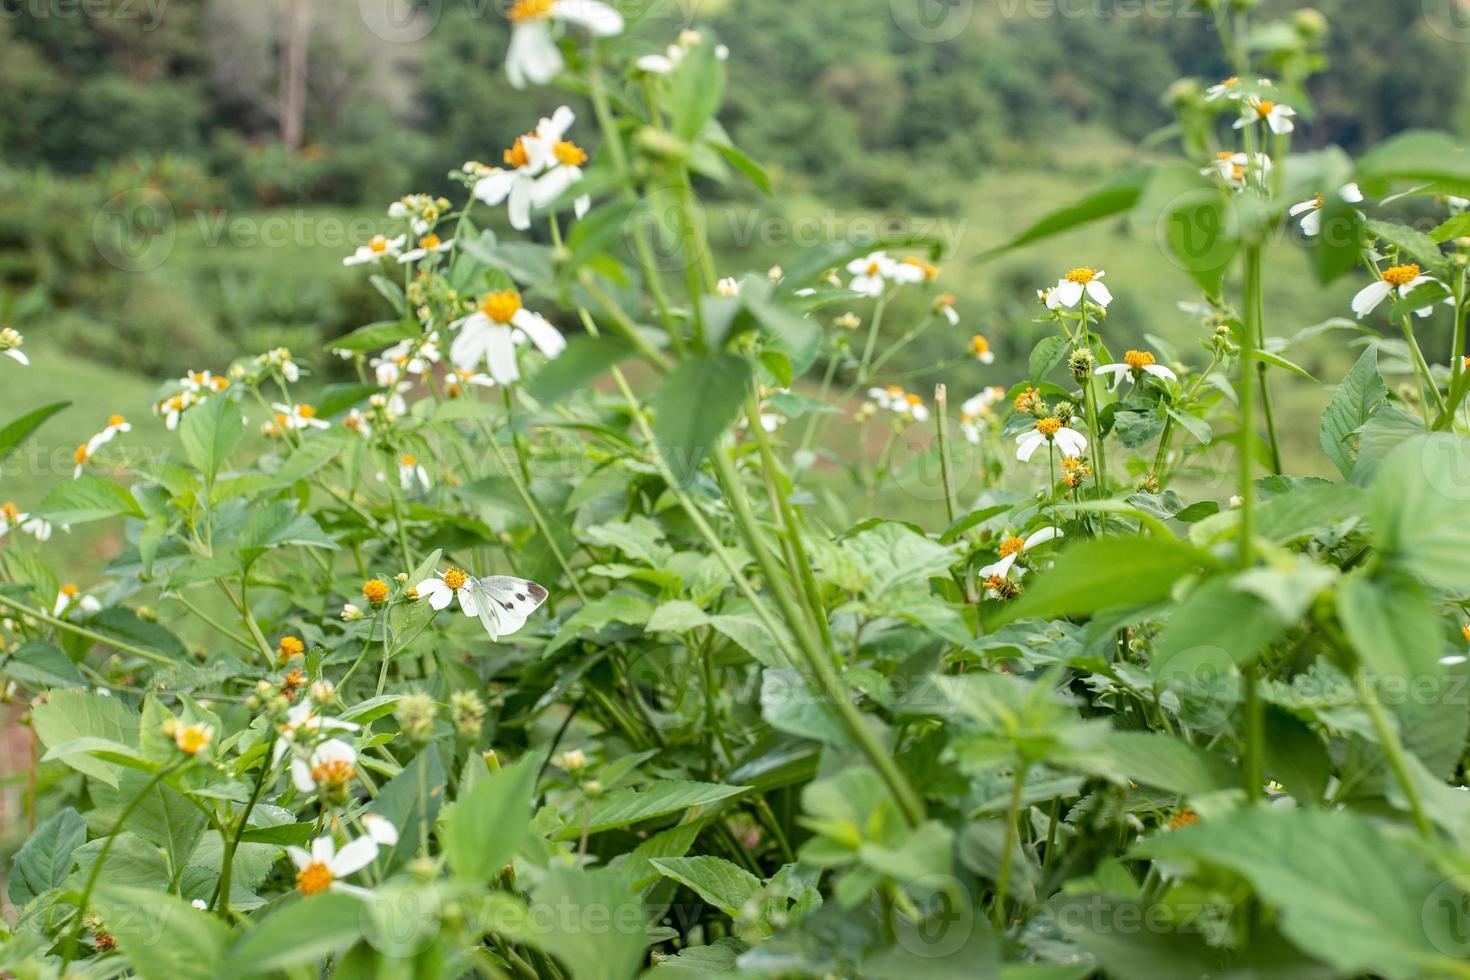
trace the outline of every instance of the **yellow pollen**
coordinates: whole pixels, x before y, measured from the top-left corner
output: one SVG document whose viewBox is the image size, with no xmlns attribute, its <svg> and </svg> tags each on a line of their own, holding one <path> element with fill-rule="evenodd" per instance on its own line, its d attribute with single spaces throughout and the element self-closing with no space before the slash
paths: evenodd
<svg viewBox="0 0 1470 980">
<path fill-rule="evenodd" d="M 390 591 L 389 586 L 383 581 L 379 579 L 371 579 L 364 583 L 361 592 L 372 604 L 378 604 L 386 600 Z"/>
<path fill-rule="evenodd" d="M 1097 275 L 1096 271 L 1087 267 L 1079 267 L 1073 269 L 1066 273 L 1065 279 L 1070 282 L 1081 284 L 1086 284 L 1091 282 Z"/>
<path fill-rule="evenodd" d="M 285 636 L 278 643 L 278 654 L 282 660 L 289 660 L 302 655 L 305 648 L 302 640 L 294 636 Z"/>
<path fill-rule="evenodd" d="M 910 393 L 905 396 L 905 397 L 908 404 L 912 406 L 918 406 L 923 404 L 922 398 L 916 394 Z"/>
<path fill-rule="evenodd" d="M 1257 104 L 1256 109 L 1259 116 L 1265 118 L 1274 110 L 1276 103 L 1271 100 L 1260 100 Z"/>
<path fill-rule="evenodd" d="M 8 522 L 13 522 L 18 519 L 20 513 L 16 505 L 11 502 L 7 502 L 0 506 L 0 516 Z"/>
<path fill-rule="evenodd" d="M 79 464 L 83 464 L 87 462 L 90 457 L 90 452 L 87 445 L 83 444 L 78 446 L 74 454 L 75 461 Z"/>
<path fill-rule="evenodd" d="M 418 465 L 418 461 L 416 456 L 412 454 L 404 454 L 400 457 L 400 461 L 403 466 L 410 467 L 414 467 Z"/>
<path fill-rule="evenodd" d="M 388 240 L 385 236 L 379 235 L 371 239 L 369 243 L 369 247 L 372 252 L 379 254 L 386 252 L 388 245 Z"/>
<path fill-rule="evenodd" d="M 1316 208 L 1321 209 L 1324 205 L 1324 195 L 1320 193 L 1314 194 L 1314 203 Z"/>
<path fill-rule="evenodd" d="M 1221 84 L 1226 87 L 1234 87 L 1238 85 L 1240 81 L 1239 76 L 1230 76 L 1222 81 Z"/>
<path fill-rule="evenodd" d="M 309 404 L 300 404 L 297 410 L 301 418 L 306 419 L 313 419 L 317 416 L 317 411 L 315 407 Z"/>
<path fill-rule="evenodd" d="M 515 0 L 507 14 L 508 19 L 513 23 L 522 23 L 533 20 L 549 18 L 556 0 Z"/>
<path fill-rule="evenodd" d="M 357 775 L 355 768 L 345 760 L 335 759 L 316 764 L 311 771 L 312 778 L 315 782 L 332 787 L 339 787 L 344 786 Z"/>
<path fill-rule="evenodd" d="M 221 391 L 228 387 L 230 383 L 228 379 L 220 377 L 211 379 L 210 384 L 211 388 L 217 392 Z"/>
<path fill-rule="evenodd" d="M 1049 438 L 1055 435 L 1061 427 L 1061 421 L 1054 417 L 1049 417 L 1038 420 L 1035 425 L 1035 430 L 1045 436 Z"/>
<path fill-rule="evenodd" d="M 1395 266 L 1385 269 L 1382 274 L 1382 280 L 1392 286 L 1399 287 L 1406 285 L 1420 276 L 1421 268 L 1418 264 L 1408 264 Z"/>
<path fill-rule="evenodd" d="M 419 240 L 418 245 L 423 249 L 433 249 L 438 247 L 442 243 L 437 235 L 431 233 L 423 236 Z"/>
<path fill-rule="evenodd" d="M 1003 540 L 999 549 L 999 553 L 1002 558 L 1019 553 L 1024 549 L 1024 539 L 1016 536 L 1012 536 Z"/>
<path fill-rule="evenodd" d="M 1172 817 L 1169 824 L 1171 830 L 1177 830 L 1197 823 L 1199 819 L 1197 813 L 1190 808 L 1185 808 Z"/>
<path fill-rule="evenodd" d="M 79 589 L 77 585 L 72 583 L 62 584 L 60 588 L 60 593 L 70 598 L 74 598 L 78 595 Z"/>
<path fill-rule="evenodd" d="M 1467 642 L 1470 642 L 1470 623 L 1462 625 L 1462 634 Z"/>
<path fill-rule="evenodd" d="M 175 742 L 178 749 L 185 754 L 192 756 L 203 750 L 211 742 L 213 732 L 209 725 L 201 724 L 192 724 L 179 728 L 175 733 Z"/>
<path fill-rule="evenodd" d="M 872 276 L 878 275 L 881 268 L 880 263 L 875 260 L 875 261 L 870 262 L 867 268 L 867 275 Z"/>
<path fill-rule="evenodd" d="M 507 166 L 518 168 L 522 168 L 528 165 L 529 161 L 528 154 L 524 142 L 524 138 L 518 138 L 512 146 L 503 152 L 503 159 Z"/>
<path fill-rule="evenodd" d="M 556 143 L 553 149 L 554 154 L 560 163 L 567 166 L 580 166 L 586 163 L 588 159 L 587 153 L 576 144 L 570 141 L 563 140 Z"/>
<path fill-rule="evenodd" d="M 297 886 L 303 895 L 311 896 L 323 892 L 333 883 L 334 875 L 324 862 L 314 861 L 298 871 L 296 878 Z"/>
<path fill-rule="evenodd" d="M 1233 160 L 1235 153 L 1232 151 L 1219 151 L 1217 154 L 1217 159 L 1222 161 Z"/>
<path fill-rule="evenodd" d="M 1134 370 L 1138 370 L 1156 363 L 1155 356 L 1151 353 L 1146 351 L 1130 350 L 1125 353 L 1124 359 L 1124 363 Z"/>
<path fill-rule="evenodd" d="M 289 424 L 289 420 L 287 416 L 283 414 L 276 414 L 273 418 L 278 427 L 285 427 Z"/>
<path fill-rule="evenodd" d="M 452 567 L 444 573 L 443 578 L 444 584 L 452 590 L 457 591 L 464 586 L 468 579 L 468 575 L 464 570 L 454 567 Z"/>
<path fill-rule="evenodd" d="M 108 427 L 118 427 L 126 424 L 125 418 L 121 415 L 114 414 L 110 416 L 107 423 Z"/>
<path fill-rule="evenodd" d="M 987 339 L 981 335 L 973 335 L 970 340 L 970 346 L 973 354 L 977 356 L 982 356 L 990 351 L 990 346 Z"/>
<path fill-rule="evenodd" d="M 508 289 L 487 293 L 481 300 L 480 309 L 489 319 L 499 324 L 506 324 L 510 323 L 515 314 L 522 309 L 521 295 L 514 289 Z"/>
</svg>

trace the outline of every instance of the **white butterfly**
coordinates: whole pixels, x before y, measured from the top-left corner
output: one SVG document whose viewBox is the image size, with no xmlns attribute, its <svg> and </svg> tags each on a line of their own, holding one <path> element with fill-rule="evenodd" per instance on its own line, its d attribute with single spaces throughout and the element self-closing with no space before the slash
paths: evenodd
<svg viewBox="0 0 1470 980">
<path fill-rule="evenodd" d="M 489 576 L 482 578 L 470 578 L 464 588 L 473 598 L 473 614 L 477 615 L 493 642 L 518 631 L 525 625 L 528 618 L 547 598 L 548 592 L 544 587 L 528 580 L 509 576 Z"/>
</svg>

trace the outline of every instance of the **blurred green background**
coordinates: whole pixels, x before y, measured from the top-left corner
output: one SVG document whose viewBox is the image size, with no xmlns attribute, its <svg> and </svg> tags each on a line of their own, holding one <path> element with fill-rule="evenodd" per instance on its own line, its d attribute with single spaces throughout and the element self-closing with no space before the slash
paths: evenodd
<svg viewBox="0 0 1470 980">
<path fill-rule="evenodd" d="M 551 90 L 516 92 L 504 82 L 505 20 L 494 0 L 268 0 L 15 0 L 0 23 L 0 321 L 26 333 L 32 368 L 0 371 L 4 417 L 58 396 L 76 403 L 41 432 L 38 452 L 8 461 L 1 496 L 32 506 L 46 487 L 69 473 L 69 451 L 116 411 L 138 422 L 137 445 L 165 445 L 146 409 L 157 381 L 284 343 L 322 376 L 343 370 L 322 344 L 383 314 L 365 274 L 339 261 L 382 226 L 387 203 L 413 190 L 464 196 L 446 176 L 468 158 L 495 161 L 514 137 L 565 97 Z M 1110 222 L 980 265 L 973 257 L 1143 157 L 1169 154 L 1167 92 L 1182 77 L 1208 84 L 1227 73 L 1211 17 L 1188 0 L 638 0 L 623 44 L 634 54 L 657 51 L 694 25 L 730 47 L 728 101 L 721 118 L 740 146 L 771 170 L 774 201 L 745 185 L 704 185 L 722 275 L 764 269 L 832 236 L 873 230 L 932 233 L 947 245 L 941 288 L 957 295 L 962 326 L 929 334 L 892 367 L 902 374 L 953 357 L 973 331 L 988 335 L 999 360 L 947 371 L 957 401 L 986 385 L 1014 382 L 1037 335 L 1034 292 L 1074 264 L 1105 268 L 1117 299 L 1107 328 L 1115 351 L 1151 333 L 1195 361 L 1197 322 L 1176 307 L 1196 294 L 1189 278 L 1163 258 L 1151 229 Z M 1296 147 L 1339 144 L 1352 153 L 1404 128 L 1426 126 L 1470 133 L 1470 64 L 1465 41 L 1422 0 L 1324 0 L 1326 69 L 1313 81 Z M 1319 289 L 1298 246 L 1288 240 L 1275 249 L 1268 281 L 1269 334 L 1283 336 L 1346 311 L 1353 282 Z M 1317 470 L 1316 416 L 1329 393 L 1302 380 L 1283 384 L 1281 418 L 1296 470 Z M 1354 353 L 1338 333 L 1292 355 L 1327 382 L 1339 377 Z M 162 222 L 120 252 L 112 225 L 119 213 Z M 1264 3 L 1261 13 L 1290 25 L 1297 5 Z M 582 123 L 573 134 L 596 154 L 595 127 Z M 497 229 L 502 216 L 481 208 L 476 219 Z"/>
</svg>

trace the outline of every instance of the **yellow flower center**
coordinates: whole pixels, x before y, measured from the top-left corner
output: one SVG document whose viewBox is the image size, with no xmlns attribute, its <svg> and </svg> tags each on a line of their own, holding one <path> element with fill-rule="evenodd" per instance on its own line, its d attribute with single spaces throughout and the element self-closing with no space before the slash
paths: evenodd
<svg viewBox="0 0 1470 980">
<path fill-rule="evenodd" d="M 1231 88 L 1235 87 L 1239 84 L 1240 80 L 1238 76 L 1230 76 L 1222 81 L 1221 83 L 1222 87 Z"/>
<path fill-rule="evenodd" d="M 937 278 L 940 273 L 940 267 L 919 258 L 910 256 L 906 257 L 901 261 L 905 264 L 916 267 L 923 271 L 925 281 L 932 281 Z"/>
<path fill-rule="evenodd" d="M 524 142 L 524 138 L 518 138 L 512 146 L 503 152 L 503 159 L 506 165 L 515 168 L 522 168 L 528 165 L 529 161 L 528 154 Z"/>
<path fill-rule="evenodd" d="M 309 896 L 317 894 L 327 890 L 334 880 L 334 875 L 324 862 L 314 861 L 298 871 L 296 878 L 297 886 L 303 895 Z"/>
<path fill-rule="evenodd" d="M 74 598 L 79 594 L 79 589 L 77 585 L 72 583 L 67 583 L 60 586 L 60 593 L 70 598 Z"/>
<path fill-rule="evenodd" d="M 1060 420 L 1054 417 L 1049 417 L 1038 420 L 1035 425 L 1035 430 L 1045 436 L 1049 438 L 1055 435 L 1062 426 Z"/>
<path fill-rule="evenodd" d="M 108 427 L 118 427 L 127 423 L 124 416 L 115 414 L 110 416 L 107 423 Z"/>
<path fill-rule="evenodd" d="M 302 655 L 304 651 L 304 644 L 302 640 L 293 636 L 286 636 L 281 639 L 278 645 L 278 654 L 282 660 L 289 660 Z"/>
<path fill-rule="evenodd" d="M 355 769 L 347 760 L 335 759 L 318 763 L 311 768 L 312 779 L 317 783 L 333 788 L 339 788 L 344 786 L 357 775 Z"/>
<path fill-rule="evenodd" d="M 443 578 L 444 584 L 452 590 L 457 591 L 463 587 L 468 579 L 468 575 L 464 570 L 454 567 L 452 567 L 444 573 Z"/>
<path fill-rule="evenodd" d="M 1392 286 L 1399 287 L 1406 285 L 1419 277 L 1421 270 L 1419 265 L 1412 263 L 1390 267 L 1384 270 L 1382 274 L 1382 280 Z"/>
<path fill-rule="evenodd" d="M 85 443 L 77 447 L 74 453 L 75 460 L 79 465 L 87 462 L 90 457 L 90 453 L 89 448 Z"/>
<path fill-rule="evenodd" d="M 442 243 L 437 235 L 431 233 L 421 237 L 418 243 L 420 248 L 427 250 L 436 248 Z"/>
<path fill-rule="evenodd" d="M 1462 634 L 1468 643 L 1470 640 L 1470 623 L 1462 625 Z"/>
<path fill-rule="evenodd" d="M 16 505 L 11 502 L 7 502 L 0 506 L 0 517 L 9 522 L 13 522 L 18 519 L 20 513 Z"/>
<path fill-rule="evenodd" d="M 388 597 L 390 590 L 388 585 L 380 579 L 371 579 L 364 583 L 361 591 L 368 600 L 375 604 L 380 603 Z"/>
<path fill-rule="evenodd" d="M 588 159 L 587 153 L 574 142 L 563 140 L 554 145 L 553 153 L 561 164 L 568 166 L 580 166 L 586 163 Z"/>
<path fill-rule="evenodd" d="M 1256 108 L 1258 115 L 1262 118 L 1269 116 L 1276 106 L 1275 102 L 1271 100 L 1260 100 L 1257 104 Z"/>
<path fill-rule="evenodd" d="M 1324 196 L 1321 192 L 1314 195 L 1314 206 L 1316 209 L 1320 209 L 1325 205 Z"/>
<path fill-rule="evenodd" d="M 904 397 L 909 406 L 918 406 L 923 404 L 922 398 L 916 394 L 910 393 Z"/>
<path fill-rule="evenodd" d="M 513 23 L 524 23 L 532 20 L 549 18 L 556 0 L 515 0 L 507 14 L 508 19 Z"/>
<path fill-rule="evenodd" d="M 970 346 L 973 354 L 978 357 L 990 352 L 990 346 L 987 339 L 981 335 L 973 335 L 970 340 Z"/>
<path fill-rule="evenodd" d="M 1066 273 L 1065 279 L 1070 282 L 1084 285 L 1094 280 L 1097 274 L 1095 270 L 1087 267 L 1079 267 L 1073 269 Z"/>
<path fill-rule="evenodd" d="M 1012 536 L 1004 539 L 1001 543 L 999 549 L 999 553 L 1002 558 L 1019 553 L 1024 549 L 1024 539 L 1016 536 Z"/>
<path fill-rule="evenodd" d="M 381 254 L 387 252 L 388 240 L 385 236 L 379 235 L 373 237 L 368 244 L 371 251 L 377 254 Z"/>
<path fill-rule="evenodd" d="M 521 296 L 516 289 L 507 289 L 488 293 L 481 300 L 480 309 L 489 319 L 499 324 L 508 324 L 522 308 Z"/>
<path fill-rule="evenodd" d="M 417 457 L 412 454 L 403 454 L 400 458 L 401 464 L 406 467 L 415 467 L 418 463 Z"/>
<path fill-rule="evenodd" d="M 203 750 L 210 742 L 212 735 L 210 726 L 202 724 L 191 724 L 178 729 L 175 734 L 175 742 L 178 749 L 185 754 L 192 756 Z"/>
<path fill-rule="evenodd" d="M 1134 370 L 1138 370 L 1156 363 L 1155 357 L 1151 352 L 1134 350 L 1128 350 L 1124 356 L 1124 363 Z"/>
<path fill-rule="evenodd" d="M 317 416 L 317 411 L 315 407 L 309 404 L 303 404 L 298 407 L 298 413 L 301 418 L 306 419 L 313 419 Z"/>
</svg>

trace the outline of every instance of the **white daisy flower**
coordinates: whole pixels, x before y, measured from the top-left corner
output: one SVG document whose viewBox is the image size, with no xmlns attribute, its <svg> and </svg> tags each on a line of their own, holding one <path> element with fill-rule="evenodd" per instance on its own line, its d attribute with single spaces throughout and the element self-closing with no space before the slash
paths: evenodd
<svg viewBox="0 0 1470 980">
<path fill-rule="evenodd" d="M 285 849 L 297 869 L 296 882 L 298 890 L 306 897 L 330 890 L 347 893 L 363 899 L 372 894 L 365 888 L 345 884 L 342 880 L 370 865 L 378 856 L 378 843 L 369 836 L 359 837 L 337 850 L 333 837 L 329 835 L 314 839 L 310 851 L 292 845 Z"/>
<path fill-rule="evenodd" d="M 650 74 L 663 75 L 671 74 L 679 65 L 692 47 L 704 42 L 702 35 L 697 30 L 684 30 L 680 35 L 677 43 L 669 45 L 663 54 L 644 55 L 635 60 L 635 67 L 639 70 Z M 718 60 L 723 61 L 728 58 L 729 52 L 727 47 L 722 44 L 716 47 L 715 54 Z"/>
<path fill-rule="evenodd" d="M 407 235 L 400 235 L 391 239 L 382 235 L 376 235 L 366 244 L 358 247 L 353 254 L 342 259 L 344 266 L 353 266 L 377 261 L 386 258 L 397 258 L 407 240 Z"/>
<path fill-rule="evenodd" d="M 305 750 L 321 735 L 332 731 L 353 732 L 360 730 L 359 724 L 325 716 L 319 713 L 311 699 L 307 698 L 288 708 L 287 719 L 280 727 L 279 736 L 274 744 L 272 765 L 278 764 L 281 758 L 289 751 Z"/>
<path fill-rule="evenodd" d="M 1022 462 L 1027 462 L 1042 445 L 1053 444 L 1060 450 L 1063 456 L 1080 456 L 1087 449 L 1087 440 L 1082 434 L 1062 424 L 1055 416 L 1037 420 L 1033 430 L 1018 437 L 1017 459 Z"/>
<path fill-rule="evenodd" d="M 1201 170 L 1201 174 L 1219 176 L 1231 189 L 1240 190 L 1248 186 L 1251 176 L 1256 176 L 1261 179 L 1270 174 L 1274 164 L 1266 153 L 1258 153 L 1251 155 L 1237 151 L 1222 151 L 1217 154 L 1214 162 Z"/>
<path fill-rule="evenodd" d="M 515 0 L 506 14 L 511 23 L 511 38 L 506 57 L 506 73 L 513 87 L 522 88 L 528 83 L 542 85 L 552 80 L 564 68 L 564 60 L 552 32 L 552 26 L 567 24 L 583 27 L 595 37 L 613 36 L 622 32 L 624 25 L 623 17 L 611 6 L 598 0 Z"/>
<path fill-rule="evenodd" d="M 0 503 L 0 538 L 17 528 L 32 535 L 39 541 L 47 541 L 51 536 L 53 528 L 50 523 L 41 518 L 32 516 L 22 511 L 12 502 Z"/>
<path fill-rule="evenodd" d="M 1177 381 L 1177 375 L 1170 369 L 1156 363 L 1155 357 L 1150 351 L 1129 350 L 1125 354 L 1123 362 L 1098 366 L 1093 373 L 1097 376 L 1110 375 L 1109 391 L 1115 391 L 1124 378 L 1130 376 L 1137 380 L 1143 373 L 1172 381 Z"/>
<path fill-rule="evenodd" d="M 720 297 L 732 298 L 739 295 L 740 287 L 739 281 L 732 277 L 726 277 L 719 280 L 717 284 L 717 292 Z"/>
<path fill-rule="evenodd" d="M 579 145 L 565 138 L 566 131 L 576 118 L 570 107 L 561 106 L 548 118 L 541 118 L 536 131 L 537 141 L 547 155 L 543 159 L 546 170 L 535 181 L 531 189 L 531 204 L 537 209 L 544 209 L 558 199 L 570 187 L 583 179 L 583 167 L 589 156 Z M 573 203 L 574 214 L 579 219 L 585 216 L 591 205 L 590 195 L 580 195 Z"/>
<path fill-rule="evenodd" d="M 23 336 L 13 328 L 7 327 L 0 330 L 0 353 L 23 365 L 29 365 L 29 359 L 20 349 L 24 342 Z"/>
<path fill-rule="evenodd" d="M 348 743 L 338 738 L 330 738 L 315 746 L 305 758 L 298 756 L 293 757 L 290 767 L 293 783 L 301 793 L 314 793 L 320 785 L 333 789 L 345 787 L 356 774 L 357 751 Z"/>
<path fill-rule="evenodd" d="M 415 587 L 419 597 L 427 600 L 434 610 L 444 610 L 457 598 L 464 613 L 470 616 L 478 615 L 474 595 L 468 588 L 473 579 L 465 570 L 451 566 L 447 571 L 425 580 Z"/>
<path fill-rule="evenodd" d="M 1324 195 L 1318 194 L 1312 199 L 1297 203 L 1288 210 L 1291 217 L 1301 217 L 1300 226 L 1304 234 L 1314 237 L 1321 233 L 1321 210 L 1324 205 Z M 1358 184 L 1350 183 L 1341 188 L 1338 193 L 1342 200 L 1349 203 L 1360 203 L 1365 199 Z"/>
<path fill-rule="evenodd" d="M 442 242 L 438 236 L 431 232 L 423 235 L 419 238 L 417 247 L 405 252 L 397 257 L 400 264 L 418 261 L 423 259 L 430 255 L 443 253 L 453 249 L 455 242 L 453 238 Z"/>
<path fill-rule="evenodd" d="M 984 364 L 992 364 L 995 360 L 995 356 L 987 339 L 982 335 L 976 334 L 971 337 L 969 344 L 972 357 Z"/>
<path fill-rule="evenodd" d="M 300 431 L 310 428 L 326 429 L 330 427 L 328 422 L 317 417 L 317 410 L 313 405 L 303 403 L 294 405 L 280 403 L 272 403 L 272 407 L 277 413 L 274 419 L 277 426 L 288 431 Z"/>
<path fill-rule="evenodd" d="M 1054 527 L 1045 527 L 1024 538 L 1017 536 L 1009 536 L 1003 539 L 999 547 L 1000 560 L 978 569 L 978 575 L 987 580 L 993 576 L 1008 577 L 1009 573 L 1021 554 L 1041 544 L 1063 536 L 1063 532 Z"/>
<path fill-rule="evenodd" d="M 355 408 L 349 411 L 341 422 L 345 427 L 357 433 L 365 439 L 371 438 L 372 428 L 369 419 L 359 410 Z"/>
<path fill-rule="evenodd" d="M 60 587 L 53 608 L 53 615 L 59 617 L 74 607 L 87 614 L 91 614 L 100 611 L 102 604 L 93 596 L 80 594 L 80 590 L 75 584 L 67 583 Z"/>
<path fill-rule="evenodd" d="M 392 847 L 396 845 L 399 839 L 398 830 L 391 820 L 376 813 L 370 812 L 364 812 L 358 817 L 368 836 L 382 847 Z"/>
<path fill-rule="evenodd" d="M 525 308 L 519 292 L 513 288 L 485 294 L 477 312 L 451 325 L 460 331 L 450 347 L 450 357 L 456 368 L 473 371 L 482 361 L 488 364 L 490 375 L 498 384 L 507 385 L 516 382 L 520 376 L 515 347 L 515 334 L 519 332 L 525 336 L 548 358 L 555 358 L 566 348 L 566 342 L 562 334 L 543 317 Z"/>
<path fill-rule="evenodd" d="M 1207 88 L 1205 94 L 1206 102 L 1214 102 L 1223 97 L 1231 100 L 1239 99 L 1241 95 L 1239 88 L 1241 80 L 1236 76 L 1231 76 Z"/>
<path fill-rule="evenodd" d="M 406 453 L 399 456 L 398 473 L 400 487 L 406 491 L 422 490 L 427 491 L 431 485 L 428 472 L 415 455 Z"/>
<path fill-rule="evenodd" d="M 1113 297 L 1108 289 L 1101 281 L 1105 274 L 1104 270 L 1096 270 L 1086 267 L 1078 267 L 1069 271 L 1060 279 L 1055 287 L 1047 292 L 1044 301 L 1048 309 L 1069 308 L 1076 306 L 1085 296 L 1104 309 L 1112 302 Z"/>
<path fill-rule="evenodd" d="M 1402 299 L 1423 283 L 1435 281 L 1433 277 L 1422 275 L 1420 266 L 1412 263 L 1384 268 L 1379 279 L 1358 292 L 1350 303 L 1353 311 L 1360 320 L 1373 311 L 1386 299 L 1395 292 Z M 1433 310 L 1432 306 L 1416 310 L 1415 315 L 1426 318 Z"/>
<path fill-rule="evenodd" d="M 1296 114 L 1289 106 L 1270 100 L 1252 96 L 1244 102 L 1241 108 L 1241 114 L 1234 124 L 1234 128 L 1242 129 L 1259 121 L 1266 123 L 1273 133 L 1284 135 L 1292 132 L 1295 128 L 1292 119 Z"/>
<path fill-rule="evenodd" d="M 179 379 L 178 383 L 184 391 L 194 394 L 204 395 L 221 392 L 229 386 L 230 382 L 226 377 L 215 375 L 207 371 L 191 371 L 184 377 Z"/>
<path fill-rule="evenodd" d="M 299 367 L 294 361 L 288 348 L 282 347 L 277 347 L 257 357 L 257 362 L 267 367 L 278 369 L 285 380 L 289 383 L 295 384 L 300 378 Z"/>
<path fill-rule="evenodd" d="M 951 326 L 958 326 L 960 322 L 960 317 L 955 308 L 956 298 L 953 294 L 945 293 L 936 297 L 933 306 L 934 311 L 943 316 Z"/>
<path fill-rule="evenodd" d="M 845 268 L 853 277 L 847 286 L 850 290 L 861 295 L 872 297 L 881 296 L 890 281 L 896 284 L 916 283 L 925 280 L 925 271 L 922 265 L 894 260 L 883 251 L 876 251 L 863 257 L 851 260 Z"/>
<path fill-rule="evenodd" d="M 450 397 L 457 397 L 463 393 L 463 388 L 467 385 L 488 388 L 497 386 L 495 380 L 489 375 L 471 370 L 455 369 L 446 379 L 445 392 Z"/>
</svg>

